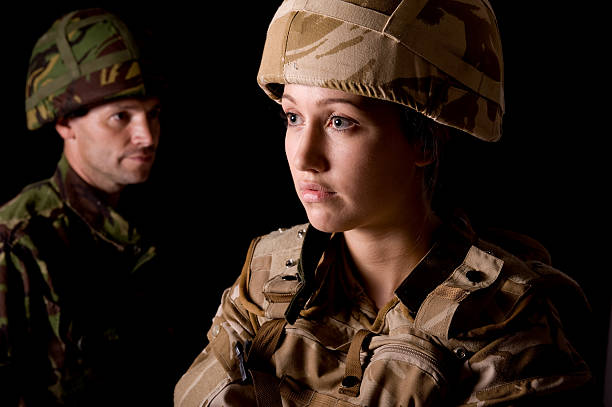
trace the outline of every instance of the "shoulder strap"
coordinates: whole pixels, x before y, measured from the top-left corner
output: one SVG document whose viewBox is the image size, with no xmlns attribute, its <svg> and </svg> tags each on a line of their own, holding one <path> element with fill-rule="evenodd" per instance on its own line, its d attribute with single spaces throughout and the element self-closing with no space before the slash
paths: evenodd
<svg viewBox="0 0 612 407">
<path fill-rule="evenodd" d="M 273 319 L 264 323 L 258 331 L 253 340 L 248 351 L 246 363 L 253 382 L 253 386 L 257 402 L 257 407 L 282 407 L 279 385 L 280 381 L 274 374 L 270 372 L 269 362 L 283 335 L 286 322 L 284 319 Z"/>
<path fill-rule="evenodd" d="M 276 350 L 283 335 L 286 322 L 284 319 L 273 319 L 264 323 L 258 331 L 253 340 L 247 352 L 247 364 L 250 369 L 266 370 L 273 354 Z"/>
<path fill-rule="evenodd" d="M 444 340 L 448 340 L 450 328 L 455 312 L 461 303 L 465 300 L 474 292 L 490 286 L 498 277 L 503 266 L 504 261 L 472 245 L 464 260 L 442 284 L 437 287 L 429 294 L 421 305 L 415 318 L 415 327 Z"/>
<path fill-rule="evenodd" d="M 282 407 L 280 392 L 280 380 L 275 375 L 270 363 L 272 356 L 281 342 L 286 324 L 294 322 L 308 299 L 313 294 L 314 272 L 319 260 L 329 241 L 329 235 L 306 225 L 300 225 L 287 230 L 279 230 L 252 242 L 242 273 L 239 285 L 241 302 L 249 314 L 252 322 L 258 322 L 258 316 L 267 319 L 257 331 L 247 352 L 246 365 L 252 380 L 258 407 Z"/>
</svg>

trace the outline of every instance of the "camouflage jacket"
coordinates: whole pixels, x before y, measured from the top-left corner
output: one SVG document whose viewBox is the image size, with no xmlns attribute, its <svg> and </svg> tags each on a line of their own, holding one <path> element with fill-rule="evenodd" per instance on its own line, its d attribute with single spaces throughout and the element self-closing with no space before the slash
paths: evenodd
<svg viewBox="0 0 612 407">
<path fill-rule="evenodd" d="M 161 321 L 163 311 L 158 299 L 163 282 L 156 282 L 160 277 L 155 267 L 156 249 L 142 238 L 135 228 L 105 202 L 105 195 L 84 182 L 70 167 L 63 156 L 52 178 L 26 187 L 18 196 L 0 208 L 0 406 L 107 405 L 134 405 L 129 400 L 133 395 L 143 402 L 149 394 L 162 406 L 160 393 L 164 387 L 170 405 L 175 380 L 168 380 L 163 368 L 156 372 L 154 368 L 164 366 L 162 347 L 167 337 L 167 329 Z M 149 391 L 143 395 L 138 390 L 146 385 Z M 143 372 L 133 375 L 137 368 Z"/>
<path fill-rule="evenodd" d="M 590 378 L 589 368 L 572 345 L 564 329 L 574 329 L 563 318 L 568 308 L 572 315 L 589 310 L 580 288 L 568 277 L 546 264 L 547 253 L 534 246 L 514 244 L 522 259 L 476 236 L 468 227 L 442 226 L 436 234 L 435 243 L 427 255 L 397 289 L 393 300 L 377 311 L 352 272 L 353 267 L 341 234 L 327 235 L 305 225 L 275 232 L 253 241 L 241 275 L 233 286 L 227 289 L 208 333 L 209 343 L 175 387 L 175 407 L 264 405 L 269 406 L 429 406 L 540 405 L 545 400 L 564 406 Z"/>
</svg>

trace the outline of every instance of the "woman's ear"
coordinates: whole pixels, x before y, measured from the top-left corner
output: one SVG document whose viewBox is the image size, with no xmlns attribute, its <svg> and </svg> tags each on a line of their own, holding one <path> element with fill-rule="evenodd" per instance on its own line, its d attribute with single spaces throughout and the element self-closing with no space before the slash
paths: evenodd
<svg viewBox="0 0 612 407">
<path fill-rule="evenodd" d="M 434 155 L 432 150 L 423 144 L 419 143 L 421 145 L 417 146 L 417 150 L 415 165 L 420 168 L 425 167 L 433 163 L 434 159 Z"/>
<path fill-rule="evenodd" d="M 439 151 L 438 150 L 439 146 L 443 144 L 449 138 L 449 132 L 447 127 L 442 125 L 435 125 L 432 129 L 432 137 L 436 138 L 437 142 L 428 140 L 421 140 L 417 143 L 417 147 L 415 165 L 420 168 L 425 167 L 435 162 L 438 158 Z"/>
</svg>

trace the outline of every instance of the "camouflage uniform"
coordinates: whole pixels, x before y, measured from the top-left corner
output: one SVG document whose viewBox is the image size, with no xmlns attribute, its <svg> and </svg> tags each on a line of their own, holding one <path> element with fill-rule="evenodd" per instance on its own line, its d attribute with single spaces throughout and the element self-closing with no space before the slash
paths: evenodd
<svg viewBox="0 0 612 407">
<path fill-rule="evenodd" d="M 21 397 L 27 406 L 77 405 L 130 404 L 136 395 L 141 403 L 147 400 L 160 404 L 171 396 L 177 368 L 170 360 L 171 340 L 164 301 L 160 293 L 169 291 L 156 261 L 156 248 L 140 236 L 138 230 L 105 202 L 104 194 L 83 182 L 62 157 L 53 178 L 26 187 L 21 194 L 0 208 L 0 388 L 0 406 L 15 406 Z M 131 375 L 137 370 L 144 369 L 136 376 Z"/>
<path fill-rule="evenodd" d="M 17 197 L 0 208 L 0 406 L 107 405 L 170 405 L 172 397 L 172 388 L 184 366 L 185 355 L 180 356 L 180 347 L 174 344 L 171 287 L 153 243 L 141 236 L 132 216 L 125 218 L 126 203 L 122 192 L 121 210 L 111 206 L 108 196 L 79 177 L 63 155 L 52 178 L 26 187 Z M 149 85 L 156 82 L 145 73 L 139 49 L 122 21 L 102 9 L 88 9 L 71 12 L 54 22 L 51 27 L 37 42 L 32 53 L 26 84 L 26 113 L 28 129 L 34 130 L 68 116 L 84 114 L 92 106 L 119 98 L 160 96 Z"/>
<path fill-rule="evenodd" d="M 208 335 L 209 343 L 175 387 L 175 406 L 408 406 L 561 405 L 586 402 L 581 391 L 590 379 L 590 370 L 575 347 L 586 330 L 575 317 L 590 311 L 583 293 L 574 281 L 550 266 L 547 251 L 527 238 L 504 233 L 487 240 L 475 233 L 467 223 L 450 217 L 436 231 L 431 249 L 395 292 L 394 298 L 378 311 L 365 293 L 340 232 L 330 236 L 304 224 L 253 240 L 241 276 L 224 294 Z M 262 90 L 279 103 L 286 83 L 333 89 L 403 105 L 443 125 L 456 128 L 484 141 L 497 141 L 501 136 L 501 123 L 504 110 L 502 52 L 496 18 L 487 0 L 284 0 L 269 25 L 257 80 Z"/>
<path fill-rule="evenodd" d="M 434 245 L 428 254 L 396 290 L 394 299 L 377 312 L 356 277 L 341 234 L 327 235 L 301 224 L 289 230 L 275 232 L 253 241 L 242 274 L 235 284 L 224 292 L 221 305 L 207 334 L 210 342 L 179 382 L 175 390 L 175 405 L 179 407 L 243 405 L 288 406 L 412 406 L 447 405 L 476 406 L 526 403 L 536 397 L 535 403 L 555 402 L 547 405 L 565 405 L 562 401 L 573 401 L 572 392 L 590 380 L 589 369 L 567 339 L 568 320 L 560 321 L 566 306 L 574 312 L 586 311 L 587 306 L 580 288 L 569 278 L 545 263 L 547 257 L 536 247 L 514 242 L 524 259 L 520 259 L 498 246 L 478 238 L 470 228 L 445 225 L 437 231 Z"/>
</svg>

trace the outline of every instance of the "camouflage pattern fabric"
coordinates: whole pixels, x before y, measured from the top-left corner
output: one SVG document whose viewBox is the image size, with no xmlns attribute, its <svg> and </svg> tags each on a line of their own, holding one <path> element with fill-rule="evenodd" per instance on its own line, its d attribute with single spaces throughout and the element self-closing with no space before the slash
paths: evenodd
<svg viewBox="0 0 612 407">
<path fill-rule="evenodd" d="M 35 44 L 30 60 L 26 84 L 26 107 L 27 127 L 32 131 L 82 107 L 110 100 L 117 97 L 146 96 L 145 82 L 141 64 L 139 60 L 140 52 L 131 34 L 123 22 L 113 15 L 101 9 L 87 9 L 70 13 L 54 22 L 52 26 Z"/>
<path fill-rule="evenodd" d="M 165 276 L 157 265 L 156 248 L 142 238 L 134 226 L 108 205 L 103 194 L 86 184 L 70 167 L 63 156 L 52 179 L 27 186 L 21 194 L 0 208 L 0 406 L 27 406 L 170 405 L 173 386 L 179 369 L 170 358 L 171 348 L 165 304 L 169 291 Z"/>
<path fill-rule="evenodd" d="M 497 141 L 501 136 L 501 125 L 504 108 L 502 47 L 496 19 L 488 0 L 380 0 L 374 1 L 352 0 L 287 0 L 282 3 L 269 26 L 257 79 L 259 84 L 270 97 L 278 101 L 282 94 L 282 85 L 288 83 L 331 88 L 363 96 L 386 100 L 410 107 L 440 123 L 459 129 L 486 141 Z"/>
<path fill-rule="evenodd" d="M 273 233 L 253 240 L 242 274 L 233 286 L 223 293 L 221 304 L 208 333 L 209 343 L 178 383 L 175 390 L 175 407 L 255 405 L 262 392 L 277 393 L 269 406 L 412 406 L 573 405 L 590 376 L 588 367 L 567 338 L 572 337 L 561 309 L 568 304 L 573 313 L 587 312 L 588 306 L 580 288 L 568 277 L 541 261 L 546 257 L 540 249 L 522 251 L 537 253 L 537 259 L 519 259 L 498 246 L 479 239 L 470 228 L 447 224 L 437 231 L 433 248 L 396 291 L 394 299 L 378 312 L 354 275 L 341 233 L 322 237 L 328 240 L 321 258 L 313 254 L 308 224 Z M 310 274 L 314 280 L 299 317 L 294 323 L 270 325 L 272 321 L 282 321 L 289 306 Z M 268 354 L 267 363 L 251 364 L 253 347 Z M 262 332 L 271 327 L 278 327 L 281 339 L 269 340 L 272 336 Z M 256 346 L 261 336 L 274 345 L 267 349 Z M 308 263 L 317 267 L 312 274 L 303 269 Z"/>
</svg>

